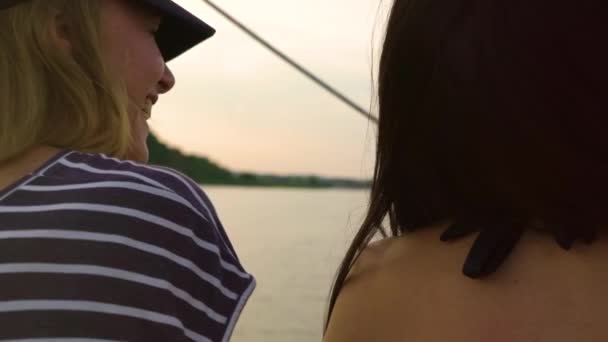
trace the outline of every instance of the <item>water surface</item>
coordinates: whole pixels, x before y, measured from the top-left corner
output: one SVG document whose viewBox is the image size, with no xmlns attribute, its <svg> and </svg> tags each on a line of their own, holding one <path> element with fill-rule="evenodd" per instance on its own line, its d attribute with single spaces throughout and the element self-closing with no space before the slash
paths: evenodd
<svg viewBox="0 0 608 342">
<path fill-rule="evenodd" d="M 205 190 L 211 198 L 243 264 L 256 277 L 258 285 L 236 327 L 232 341 L 239 342 L 301 342 L 320 341 L 329 288 L 333 280 L 338 265 L 363 215 L 368 191 L 339 189 L 294 189 L 272 188 L 217 187 L 204 186 Z"/>
</svg>

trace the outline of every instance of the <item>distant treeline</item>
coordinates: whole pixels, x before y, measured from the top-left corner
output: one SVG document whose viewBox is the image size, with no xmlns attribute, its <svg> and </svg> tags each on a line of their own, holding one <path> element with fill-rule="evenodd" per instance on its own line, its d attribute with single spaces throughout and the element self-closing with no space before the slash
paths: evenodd
<svg viewBox="0 0 608 342">
<path fill-rule="evenodd" d="M 369 187 L 370 182 L 347 179 L 325 178 L 316 176 L 283 176 L 233 172 L 215 163 L 204 157 L 183 154 L 181 151 L 169 147 L 158 140 L 154 134 L 150 134 L 148 141 L 148 145 L 150 153 L 149 162 L 152 164 L 161 165 L 173 168 L 182 172 L 201 184 L 256 186 L 304 187 L 325 188 L 331 187 L 352 188 L 364 188 Z"/>
</svg>

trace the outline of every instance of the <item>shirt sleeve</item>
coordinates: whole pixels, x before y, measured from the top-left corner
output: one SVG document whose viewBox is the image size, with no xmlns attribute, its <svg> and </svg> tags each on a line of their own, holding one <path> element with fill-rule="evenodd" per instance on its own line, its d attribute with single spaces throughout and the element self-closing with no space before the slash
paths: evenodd
<svg viewBox="0 0 608 342">
<path fill-rule="evenodd" d="M 202 190 L 187 177 L 177 174 L 161 188 L 123 175 L 110 181 L 106 175 L 92 186 L 88 183 L 55 185 L 53 180 L 42 179 L 25 189 L 15 192 L 0 205 L 0 340 L 36 339 L 82 339 L 142 341 L 228 341 L 244 305 L 255 287 L 255 280 L 241 265 L 209 200 Z"/>
</svg>

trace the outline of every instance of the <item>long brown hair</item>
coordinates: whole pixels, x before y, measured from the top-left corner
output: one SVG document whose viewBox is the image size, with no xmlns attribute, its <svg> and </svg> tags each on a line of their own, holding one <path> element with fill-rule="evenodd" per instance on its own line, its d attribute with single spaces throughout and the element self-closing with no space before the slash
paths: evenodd
<svg viewBox="0 0 608 342">
<path fill-rule="evenodd" d="M 326 327 L 337 298 L 351 268 L 363 249 L 376 234 L 396 236 L 445 220 L 468 223 L 507 220 L 516 230 L 538 220 L 562 242 L 582 238 L 591 239 L 596 228 L 608 222 L 604 215 L 608 199 L 608 119 L 604 81 L 608 78 L 606 49 L 600 48 L 606 17 L 597 1 L 583 0 L 573 9 L 570 5 L 546 0 L 532 1 L 465 0 L 447 1 L 419 0 L 394 0 L 387 27 L 378 73 L 379 126 L 375 168 L 368 212 L 340 267 L 331 293 Z M 382 224 L 388 216 L 389 231 L 382 230 Z"/>
</svg>

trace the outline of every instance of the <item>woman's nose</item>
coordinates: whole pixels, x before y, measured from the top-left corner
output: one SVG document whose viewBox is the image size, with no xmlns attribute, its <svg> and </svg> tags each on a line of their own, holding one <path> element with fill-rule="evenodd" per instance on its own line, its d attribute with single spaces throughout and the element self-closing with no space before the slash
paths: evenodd
<svg viewBox="0 0 608 342">
<path fill-rule="evenodd" d="M 158 92 L 161 94 L 165 93 L 172 89 L 175 84 L 175 78 L 169 67 L 165 65 L 164 73 L 158 83 Z"/>
</svg>

